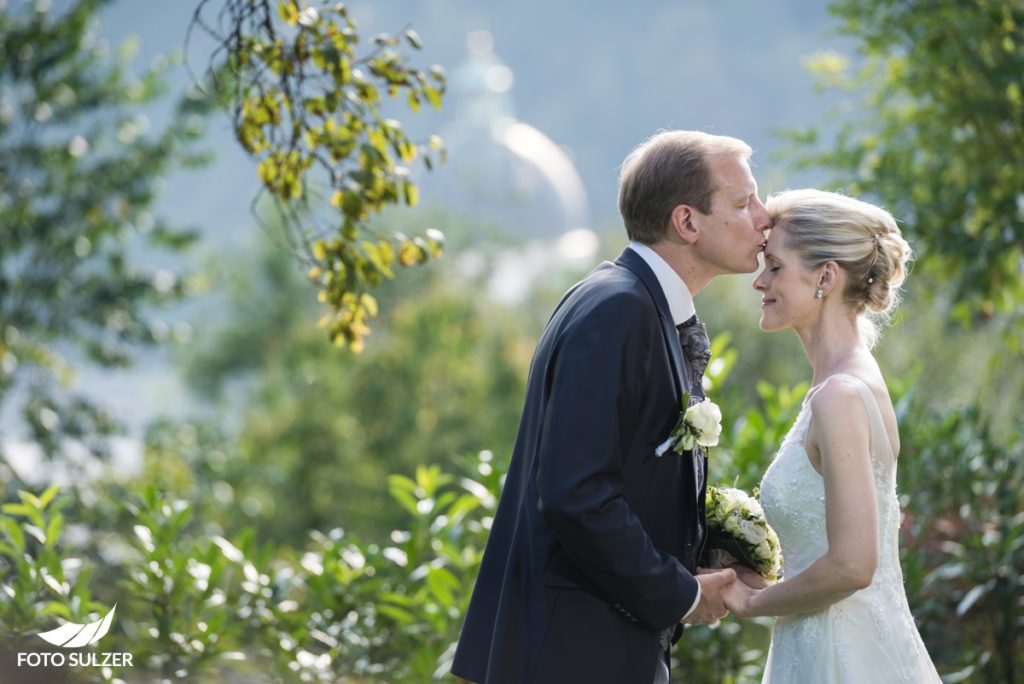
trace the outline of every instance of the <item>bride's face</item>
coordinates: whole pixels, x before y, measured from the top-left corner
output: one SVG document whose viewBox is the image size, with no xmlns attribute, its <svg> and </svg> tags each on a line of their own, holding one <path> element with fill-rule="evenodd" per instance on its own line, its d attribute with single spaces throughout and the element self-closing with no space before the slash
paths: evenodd
<svg viewBox="0 0 1024 684">
<path fill-rule="evenodd" d="M 784 230 L 774 228 L 769 235 L 764 254 L 764 267 L 753 283 L 753 287 L 762 294 L 760 328 L 769 332 L 796 326 L 816 315 L 823 300 L 814 298 L 821 273 L 807 268 L 797 254 L 786 246 Z"/>
</svg>

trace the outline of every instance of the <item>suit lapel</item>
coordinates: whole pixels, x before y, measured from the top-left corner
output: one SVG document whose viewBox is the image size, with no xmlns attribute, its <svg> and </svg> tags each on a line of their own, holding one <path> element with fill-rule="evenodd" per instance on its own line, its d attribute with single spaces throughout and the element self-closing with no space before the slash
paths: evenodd
<svg viewBox="0 0 1024 684">
<path fill-rule="evenodd" d="M 665 294 L 656 276 L 643 258 L 633 250 L 626 247 L 615 263 L 633 272 L 644 284 L 657 308 L 664 338 L 671 362 L 678 396 L 681 397 L 688 386 L 687 373 L 678 333 L 675 326 Z"/>
<path fill-rule="evenodd" d="M 689 387 L 688 370 L 684 360 L 680 338 L 671 315 L 667 299 L 657 278 L 644 259 L 627 247 L 616 261 L 616 265 L 626 268 L 635 274 L 645 285 L 657 308 L 664 338 L 669 354 L 674 376 L 677 394 L 680 400 Z M 706 489 L 706 451 L 701 447 L 696 447 L 691 451 L 694 482 L 698 513 L 697 527 L 698 549 L 695 559 L 699 558 L 706 540 L 704 516 L 704 500 Z"/>
</svg>

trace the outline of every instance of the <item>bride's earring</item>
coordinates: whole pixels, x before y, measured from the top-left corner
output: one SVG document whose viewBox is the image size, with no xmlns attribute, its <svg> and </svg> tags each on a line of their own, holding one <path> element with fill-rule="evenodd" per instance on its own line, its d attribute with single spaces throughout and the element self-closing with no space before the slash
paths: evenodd
<svg viewBox="0 0 1024 684">
<path fill-rule="evenodd" d="M 824 289 L 821 287 L 817 288 L 817 289 L 815 293 L 815 299 L 822 299 L 824 295 Z"/>
</svg>

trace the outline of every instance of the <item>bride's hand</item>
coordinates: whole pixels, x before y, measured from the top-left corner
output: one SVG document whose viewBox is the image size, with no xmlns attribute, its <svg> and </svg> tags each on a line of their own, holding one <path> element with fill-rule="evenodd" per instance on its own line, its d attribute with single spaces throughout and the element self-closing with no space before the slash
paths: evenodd
<svg viewBox="0 0 1024 684">
<path fill-rule="evenodd" d="M 738 579 L 752 589 L 764 589 L 771 585 L 771 583 L 754 570 L 745 566 L 738 564 L 729 565 L 736 573 Z"/>
<path fill-rule="evenodd" d="M 764 589 L 751 587 L 744 578 L 732 583 L 723 590 L 721 595 L 727 609 L 739 618 L 746 618 L 752 616 L 752 600 Z M 767 587 L 767 584 L 762 578 L 761 582 Z"/>
</svg>

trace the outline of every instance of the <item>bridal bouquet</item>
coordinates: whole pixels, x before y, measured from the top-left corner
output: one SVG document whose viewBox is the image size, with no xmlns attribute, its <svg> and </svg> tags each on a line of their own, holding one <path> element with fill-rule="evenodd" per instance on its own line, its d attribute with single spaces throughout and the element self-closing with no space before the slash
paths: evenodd
<svg viewBox="0 0 1024 684">
<path fill-rule="evenodd" d="M 724 567 L 735 562 L 750 568 L 768 580 L 773 581 L 778 579 L 782 560 L 779 540 L 774 530 L 770 527 L 756 498 L 739 489 L 707 486 L 706 513 L 708 539 L 705 552 L 706 560 L 703 564 L 709 567 Z"/>
</svg>

